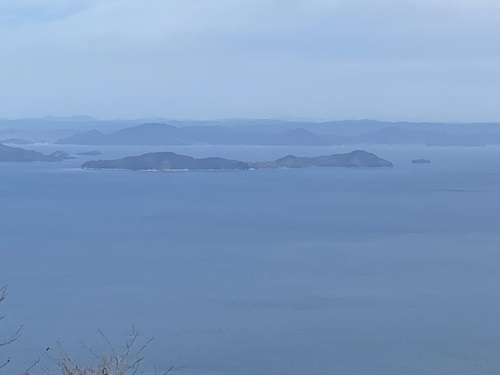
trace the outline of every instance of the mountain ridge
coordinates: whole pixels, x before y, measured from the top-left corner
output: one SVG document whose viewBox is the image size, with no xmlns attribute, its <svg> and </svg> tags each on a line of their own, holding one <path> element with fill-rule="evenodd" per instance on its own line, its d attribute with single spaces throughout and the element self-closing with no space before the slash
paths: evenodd
<svg viewBox="0 0 500 375">
<path fill-rule="evenodd" d="M 497 132 L 474 132 L 466 134 L 452 134 L 441 129 L 419 129 L 396 126 L 385 127 L 355 135 L 350 135 L 315 133 L 309 128 L 296 127 L 278 131 L 249 130 L 249 128 L 226 127 L 222 126 L 198 126 L 178 127 L 170 124 L 160 123 L 145 123 L 139 125 L 122 129 L 108 133 L 103 133 L 95 129 L 60 139 L 55 143 L 62 144 L 95 145 L 154 145 L 158 146 L 203 144 L 224 145 L 310 146 L 318 146 L 368 144 L 419 144 L 431 146 L 480 146 L 500 144 L 500 126 Z"/>
</svg>

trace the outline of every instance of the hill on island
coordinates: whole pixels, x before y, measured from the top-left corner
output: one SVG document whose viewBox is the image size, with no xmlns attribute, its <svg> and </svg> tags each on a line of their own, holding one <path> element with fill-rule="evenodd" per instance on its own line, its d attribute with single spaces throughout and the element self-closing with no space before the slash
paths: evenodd
<svg viewBox="0 0 500 375">
<path fill-rule="evenodd" d="M 0 162 L 33 162 L 38 161 L 49 162 L 60 161 L 64 160 L 68 158 L 68 154 L 59 151 L 48 155 L 35 151 L 22 149 L 22 148 L 13 147 L 2 144 L 0 144 Z"/>
<path fill-rule="evenodd" d="M 188 156 L 181 155 L 170 152 L 149 153 L 138 156 L 133 156 L 112 160 L 104 160 L 90 161 L 83 164 L 81 168 L 88 169 L 111 169 L 134 170 L 154 170 L 158 171 L 181 170 L 240 170 L 282 168 L 338 167 L 357 168 L 385 168 L 394 166 L 389 161 L 382 159 L 371 153 L 360 150 L 348 153 L 314 157 L 299 157 L 291 155 L 269 162 L 245 162 L 234 160 L 215 157 L 203 158 L 198 159 Z"/>
</svg>

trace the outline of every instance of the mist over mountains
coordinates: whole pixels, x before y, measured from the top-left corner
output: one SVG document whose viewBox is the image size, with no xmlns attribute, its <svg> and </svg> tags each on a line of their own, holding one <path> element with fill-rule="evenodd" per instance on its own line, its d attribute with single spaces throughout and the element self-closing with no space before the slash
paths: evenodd
<svg viewBox="0 0 500 375">
<path fill-rule="evenodd" d="M 369 120 L 353 120 L 322 122 L 262 119 L 252 120 L 237 119 L 202 121 L 188 121 L 153 119 L 121 120 L 112 120 L 102 121 L 89 117 L 82 116 L 76 117 L 5 120 L 0 120 L 0 143 L 50 143 L 84 145 L 180 145 L 203 144 L 226 145 L 275 145 L 318 146 L 352 144 L 419 144 L 433 146 L 479 146 L 500 144 L 500 123 L 430 123 L 392 122 Z"/>
</svg>

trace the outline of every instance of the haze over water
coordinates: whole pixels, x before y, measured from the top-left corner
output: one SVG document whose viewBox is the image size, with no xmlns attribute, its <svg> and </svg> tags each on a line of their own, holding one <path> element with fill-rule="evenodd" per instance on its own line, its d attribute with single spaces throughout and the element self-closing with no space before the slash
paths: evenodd
<svg viewBox="0 0 500 375">
<path fill-rule="evenodd" d="M 321 169 L 162 173 L 114 171 L 81 171 L 77 167 L 85 158 L 61 163 L 0 164 L 0 235 L 2 243 L 1 281 L 9 283 L 9 297 L 4 307 L 9 328 L 25 322 L 23 336 L 9 351 L 18 355 L 11 369 L 23 368 L 48 347 L 57 348 L 56 341 L 83 358 L 89 357 L 81 343 L 105 349 L 97 330 L 101 329 L 118 345 L 134 324 L 145 339 L 155 337 L 146 354 L 145 369 L 166 368 L 176 362 L 178 374 L 369 374 L 373 375 L 498 373 L 500 366 L 500 269 L 500 219 L 500 147 L 467 148 L 381 147 L 365 148 L 395 163 L 394 169 L 360 170 L 336 168 Z M 102 147 L 103 158 L 136 154 L 144 151 L 165 149 L 195 156 L 219 156 L 250 160 L 264 160 L 289 154 L 314 155 L 353 150 L 340 147 L 238 147 L 200 146 L 157 148 L 133 147 Z M 431 158 L 431 165 L 411 165 L 410 160 L 420 157 Z M 86 151 L 88 147 L 56 147 L 72 151 Z M 37 146 L 38 150 L 49 152 L 55 146 Z M 43 366 L 51 367 L 49 357 Z"/>
</svg>

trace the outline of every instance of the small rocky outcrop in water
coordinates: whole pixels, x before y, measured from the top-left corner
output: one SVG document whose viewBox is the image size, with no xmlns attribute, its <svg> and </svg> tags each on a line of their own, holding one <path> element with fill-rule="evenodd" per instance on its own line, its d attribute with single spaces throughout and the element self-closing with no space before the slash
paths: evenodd
<svg viewBox="0 0 500 375">
<path fill-rule="evenodd" d="M 91 150 L 93 151 L 81 152 L 76 154 L 76 155 L 81 156 L 99 156 L 103 154 L 101 152 L 96 150 Z"/>
<path fill-rule="evenodd" d="M 48 155 L 35 151 L 18 148 L 4 145 L 5 144 L 0 144 L 0 162 L 30 162 L 41 161 L 48 162 L 61 161 L 69 158 L 68 154 L 62 151 L 58 151 Z"/>
<path fill-rule="evenodd" d="M 89 161 L 83 164 L 81 168 L 88 169 L 112 169 L 135 170 L 155 170 L 159 171 L 178 170 L 238 170 L 282 168 L 336 167 L 359 168 L 380 168 L 393 167 L 392 163 L 366 151 L 358 150 L 351 153 L 312 157 L 299 157 L 290 155 L 274 161 L 268 162 L 245 162 L 215 157 L 203 158 L 198 159 L 191 157 L 168 152 L 150 153 L 138 156 L 125 157 L 121 159 Z"/>
<path fill-rule="evenodd" d="M 429 164 L 430 162 L 430 160 L 422 158 L 413 160 L 412 159 L 412 163 L 415 164 Z"/>
</svg>

